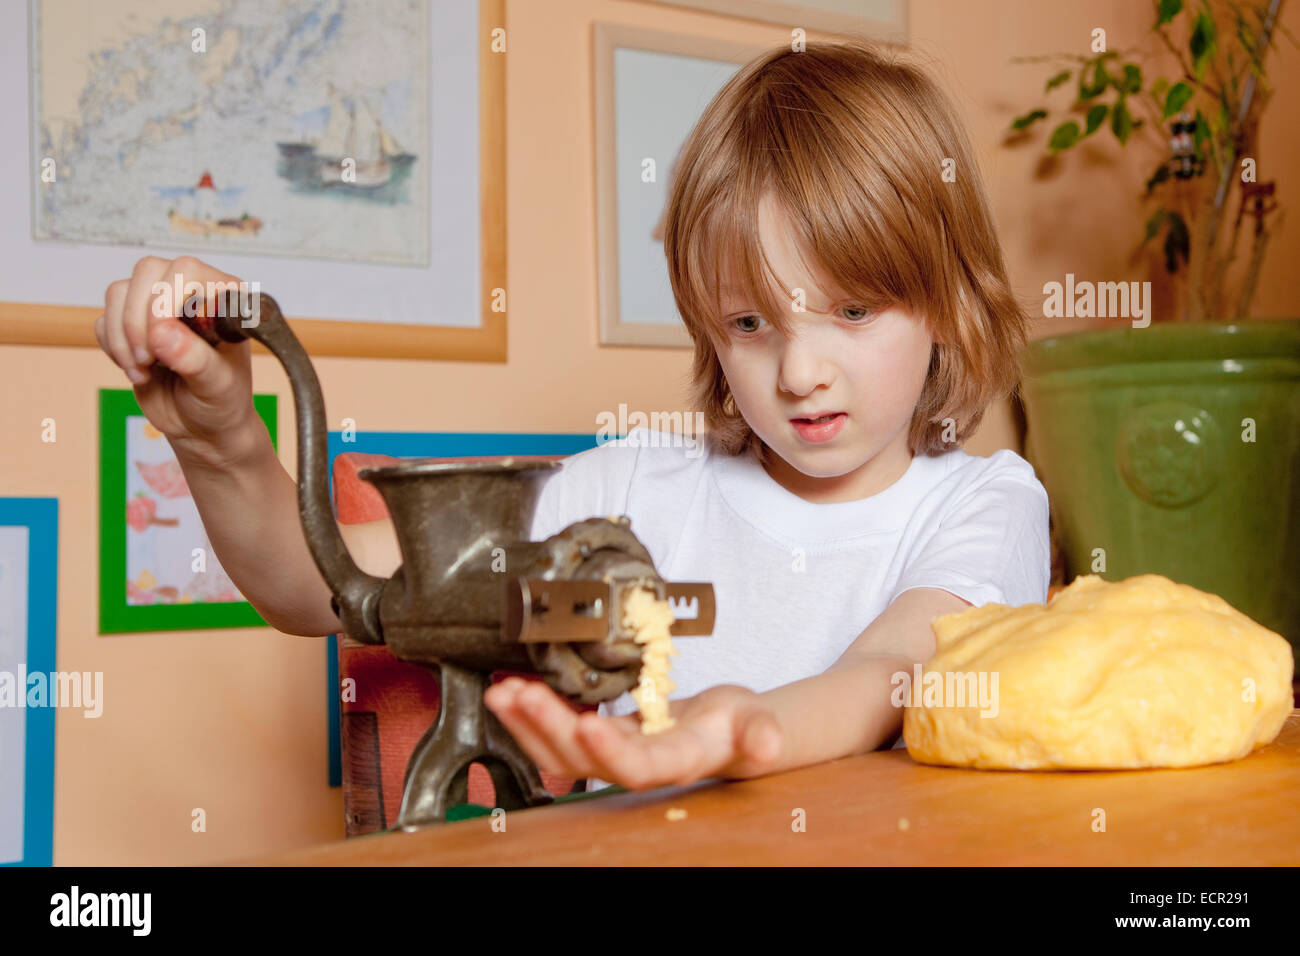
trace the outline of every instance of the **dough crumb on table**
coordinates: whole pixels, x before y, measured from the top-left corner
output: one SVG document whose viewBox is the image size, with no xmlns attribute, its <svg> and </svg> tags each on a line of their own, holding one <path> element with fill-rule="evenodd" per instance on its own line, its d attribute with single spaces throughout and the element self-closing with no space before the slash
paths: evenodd
<svg viewBox="0 0 1300 956">
<path fill-rule="evenodd" d="M 1048 603 L 1013 607 L 991 603 L 935 618 L 931 623 L 938 651 L 921 666 L 923 687 L 913 687 L 905 706 L 903 735 L 910 755 L 921 763 L 988 769 L 1116 769 L 1195 766 L 1237 760 L 1276 738 L 1292 708 L 1293 651 L 1286 639 L 1252 620 L 1219 597 L 1150 573 L 1111 583 L 1095 575 L 1080 576 Z"/>
<path fill-rule="evenodd" d="M 630 693 L 638 706 L 641 718 L 641 733 L 646 734 L 658 733 L 674 726 L 675 720 L 669 716 L 669 696 L 676 685 L 668 676 L 670 665 L 669 657 L 677 654 L 672 644 L 670 628 L 675 619 L 669 601 L 659 601 L 655 593 L 645 588 L 637 587 L 629 590 L 622 603 L 623 626 L 634 631 L 636 643 L 644 645 L 640 682 Z"/>
<path fill-rule="evenodd" d="M 682 808 L 669 808 L 665 814 L 666 819 L 670 821 L 679 821 L 686 818 L 688 814 L 686 810 Z"/>
</svg>

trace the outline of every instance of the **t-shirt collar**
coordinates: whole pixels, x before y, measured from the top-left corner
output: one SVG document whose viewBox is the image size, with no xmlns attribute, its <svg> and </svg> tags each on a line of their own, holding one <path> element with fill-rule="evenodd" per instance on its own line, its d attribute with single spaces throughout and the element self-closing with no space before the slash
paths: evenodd
<svg viewBox="0 0 1300 956">
<path fill-rule="evenodd" d="M 800 541 L 822 541 L 830 539 L 855 537 L 868 533 L 895 531 L 902 527 L 916 502 L 946 471 L 946 456 L 915 455 L 905 473 L 888 487 L 870 497 L 846 502 L 822 503 L 810 502 L 788 490 L 767 473 L 754 450 L 739 456 L 730 456 L 714 448 L 711 453 L 715 457 L 714 480 L 721 495 L 740 516 L 761 530 L 782 539 Z"/>
</svg>

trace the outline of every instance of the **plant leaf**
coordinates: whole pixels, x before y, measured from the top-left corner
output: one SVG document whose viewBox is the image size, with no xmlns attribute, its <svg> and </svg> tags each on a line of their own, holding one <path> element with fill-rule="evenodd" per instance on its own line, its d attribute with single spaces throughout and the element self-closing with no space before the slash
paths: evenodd
<svg viewBox="0 0 1300 956">
<path fill-rule="evenodd" d="M 1215 50 L 1215 39 L 1216 33 L 1214 23 L 1205 12 L 1199 12 L 1189 42 L 1189 46 L 1192 57 L 1194 74 L 1198 80 L 1202 79 L 1206 68 Z"/>
<path fill-rule="evenodd" d="M 1026 128 L 1036 121 L 1044 118 L 1048 115 L 1046 111 L 1042 109 L 1034 109 L 1028 113 L 1015 119 L 1011 125 L 1012 129 L 1017 130 L 1022 130 Z"/>
<path fill-rule="evenodd" d="M 1130 63 L 1123 66 L 1124 74 L 1121 84 L 1121 91 L 1128 93 L 1135 93 L 1140 91 L 1142 81 L 1141 70 L 1139 66 Z"/>
<path fill-rule="evenodd" d="M 1163 99 L 1169 87 L 1169 81 L 1162 77 L 1155 81 L 1152 86 L 1150 91 L 1152 96 L 1157 100 Z"/>
<path fill-rule="evenodd" d="M 1186 83 L 1178 82 L 1170 89 L 1166 99 L 1162 118 L 1166 119 L 1178 113 L 1191 98 L 1194 92 Z"/>
<path fill-rule="evenodd" d="M 1160 207 L 1148 220 L 1145 227 L 1145 236 L 1142 245 L 1145 246 L 1159 231 L 1166 219 L 1167 211 L 1164 207 Z M 1162 169 L 1167 168 L 1162 165 Z"/>
<path fill-rule="evenodd" d="M 1110 80 L 1109 76 L 1100 57 L 1094 64 L 1092 83 L 1088 83 L 1086 79 L 1086 68 L 1080 72 L 1080 79 L 1079 100 L 1088 100 L 1100 95 L 1105 89 Z"/>
<path fill-rule="evenodd" d="M 1069 121 L 1057 127 L 1050 137 L 1048 145 L 1053 152 L 1058 152 L 1074 145 L 1080 138 L 1079 125 L 1074 121 Z"/>
<path fill-rule="evenodd" d="M 1156 25 L 1159 26 L 1172 21 L 1173 17 L 1182 10 L 1182 4 L 1181 0 L 1160 0 L 1158 11 L 1159 18 Z"/>
<path fill-rule="evenodd" d="M 1056 74 L 1048 80 L 1044 91 L 1050 91 L 1068 81 L 1072 74 L 1072 70 L 1065 70 Z"/>
<path fill-rule="evenodd" d="M 1108 108 L 1106 104 L 1096 104 L 1089 110 L 1086 120 L 1085 137 L 1093 134 L 1105 119 L 1108 112 Z"/>
<path fill-rule="evenodd" d="M 1170 176 L 1169 168 L 1167 162 L 1161 162 L 1146 183 L 1146 194 L 1148 197 L 1157 185 L 1168 180 Z"/>
<path fill-rule="evenodd" d="M 1202 146 L 1210 138 L 1210 132 L 1208 128 L 1208 122 L 1200 110 L 1198 109 L 1195 117 L 1196 123 L 1196 127 L 1193 134 L 1194 138 L 1194 144 L 1199 151 Z"/>
<path fill-rule="evenodd" d="M 1169 212 L 1168 217 L 1168 229 L 1165 240 L 1164 247 L 1167 271 L 1172 274 L 1178 271 L 1180 256 L 1185 264 L 1188 260 L 1190 247 L 1189 234 L 1186 224 L 1181 215 L 1176 212 Z"/>
<path fill-rule="evenodd" d="M 1126 144 L 1133 128 L 1133 123 L 1131 115 L 1128 110 L 1125 96 L 1121 95 L 1111 111 L 1111 127 L 1116 137 L 1120 140 L 1121 144 Z"/>
</svg>

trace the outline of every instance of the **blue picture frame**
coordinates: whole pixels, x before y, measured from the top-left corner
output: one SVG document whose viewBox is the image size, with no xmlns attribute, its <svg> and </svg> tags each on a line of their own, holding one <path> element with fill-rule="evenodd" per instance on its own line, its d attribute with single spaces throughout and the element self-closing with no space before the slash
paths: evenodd
<svg viewBox="0 0 1300 956">
<path fill-rule="evenodd" d="M 343 431 L 329 431 L 327 453 L 331 500 L 333 500 L 333 470 L 335 457 L 342 453 L 382 454 L 406 458 L 471 457 L 517 455 L 571 455 L 598 446 L 598 435 L 594 429 L 585 433 L 464 433 L 410 432 L 357 432 L 345 442 Z M 333 633 L 327 640 L 327 698 L 329 765 L 329 786 L 341 786 L 341 703 L 339 698 L 338 635 Z"/>
<path fill-rule="evenodd" d="M 58 499 L 42 497 L 0 497 L 0 526 L 28 528 L 27 579 L 27 673 L 51 673 L 57 669 Z M 49 867 L 53 861 L 54 771 L 56 714 L 53 706 L 23 708 L 24 728 L 23 846 L 20 859 L 0 860 L 0 866 Z M 26 677 L 24 673 L 21 692 L 26 693 Z"/>
</svg>

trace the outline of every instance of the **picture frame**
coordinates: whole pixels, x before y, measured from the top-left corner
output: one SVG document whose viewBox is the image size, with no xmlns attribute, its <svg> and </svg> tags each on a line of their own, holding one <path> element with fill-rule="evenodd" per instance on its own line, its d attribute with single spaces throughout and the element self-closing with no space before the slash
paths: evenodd
<svg viewBox="0 0 1300 956">
<path fill-rule="evenodd" d="M 661 225 L 673 165 L 683 142 L 712 97 L 739 68 L 772 44 L 734 42 L 620 24 L 594 23 L 598 310 L 600 344 L 687 348 L 693 345 L 673 302 L 662 245 Z M 654 162 L 653 181 L 644 180 L 648 159 Z M 619 123 L 619 114 L 638 118 Z"/>
<path fill-rule="evenodd" d="M 260 289 L 276 297 L 308 354 L 498 362 L 507 361 L 506 289 L 505 56 L 500 50 L 505 28 L 505 0 L 427 0 L 433 18 L 432 149 L 424 151 L 431 181 L 433 244 L 429 269 L 264 256 L 243 256 L 189 251 L 248 281 L 272 271 L 278 278 Z M 0 305 L 0 343 L 98 348 L 92 326 L 102 310 L 103 290 L 112 279 L 128 277 L 135 261 L 150 252 L 150 248 L 62 242 L 35 242 L 31 236 L 31 188 L 0 194 L 0 251 L 16 268 Z M 0 111 L 0 129 L 12 146 L 0 151 L 0 168 L 13 182 L 38 183 L 40 170 L 30 144 L 29 103 L 17 96 Z M 27 31 L 16 29 L 0 37 L 0 73 L 9 89 L 28 88 L 30 14 Z M 460 134 L 477 113 L 478 137 Z M 423 317 L 436 308 L 443 324 L 427 324 Z M 176 249 L 156 253 L 170 259 L 188 251 Z M 257 342 L 252 343 L 254 354 L 270 354 Z M 405 321 L 387 321 L 385 314 L 405 315 Z M 476 57 L 476 69 L 466 67 L 466 57 Z M 469 72 L 472 82 L 451 82 Z"/>
<path fill-rule="evenodd" d="M 907 43 L 909 26 L 907 0 L 649 0 L 656 3 L 734 17 L 833 33 L 860 33 L 891 42 Z"/>
<path fill-rule="evenodd" d="M 0 497 L 0 670 L 14 675 L 17 693 L 27 694 L 27 674 L 57 672 L 58 499 L 36 497 Z M 53 864 L 54 777 L 56 734 L 56 707 L 1 707 L 0 712 L 0 866 L 47 867 Z"/>
<path fill-rule="evenodd" d="M 268 626 L 254 607 L 239 594 L 214 553 L 169 443 L 147 422 L 132 390 L 99 389 L 100 532 L 99 633 L 103 635 L 149 632 Z M 277 447 L 277 395 L 254 394 L 254 409 L 266 425 L 273 447 Z"/>
<path fill-rule="evenodd" d="M 329 431 L 328 436 L 327 455 L 331 502 L 334 496 L 333 479 L 335 458 L 343 452 L 387 455 L 408 458 L 474 457 L 509 455 L 572 455 L 598 445 L 597 433 L 450 433 L 428 432 L 357 432 L 346 442 L 342 431 Z M 329 786 L 342 786 L 341 719 L 339 656 L 339 633 L 329 635 L 327 645 L 327 680 L 328 764 Z"/>
</svg>

